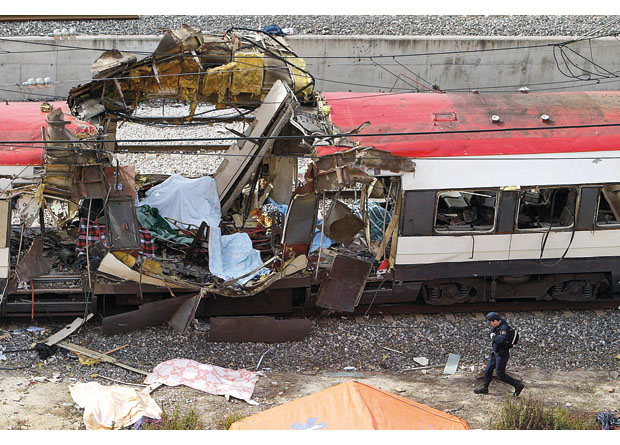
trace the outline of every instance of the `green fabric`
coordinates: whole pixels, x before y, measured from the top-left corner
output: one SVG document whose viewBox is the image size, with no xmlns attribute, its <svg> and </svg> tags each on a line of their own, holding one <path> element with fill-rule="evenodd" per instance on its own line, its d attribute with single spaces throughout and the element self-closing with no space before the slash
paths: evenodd
<svg viewBox="0 0 620 445">
<path fill-rule="evenodd" d="M 190 244 L 194 238 L 181 235 L 171 227 L 167 221 L 161 216 L 157 208 L 152 208 L 148 205 L 144 205 L 136 208 L 136 215 L 140 226 L 146 229 L 151 233 L 153 237 L 163 240 L 186 244 Z"/>
</svg>

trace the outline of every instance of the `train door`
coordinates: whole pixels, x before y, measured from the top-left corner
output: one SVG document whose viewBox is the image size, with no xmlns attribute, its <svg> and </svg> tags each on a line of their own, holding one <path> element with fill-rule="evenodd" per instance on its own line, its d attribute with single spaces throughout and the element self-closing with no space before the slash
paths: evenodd
<svg viewBox="0 0 620 445">
<path fill-rule="evenodd" d="M 620 184 L 610 184 L 612 185 L 582 187 L 581 192 L 579 211 L 577 217 L 577 231 L 567 257 L 601 258 L 620 257 Z"/>
</svg>

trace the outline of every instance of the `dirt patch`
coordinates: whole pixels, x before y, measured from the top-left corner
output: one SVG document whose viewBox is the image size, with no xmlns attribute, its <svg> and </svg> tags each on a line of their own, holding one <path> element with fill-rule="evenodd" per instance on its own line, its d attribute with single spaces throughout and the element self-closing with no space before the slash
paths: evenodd
<svg viewBox="0 0 620 445">
<path fill-rule="evenodd" d="M 164 410 L 172 413 L 177 406 L 183 411 L 192 406 L 207 429 L 217 429 L 229 415 L 244 417 L 318 391 L 353 378 L 363 382 L 455 415 L 466 420 L 472 429 L 488 429 L 497 416 L 505 396 L 512 392 L 512 388 L 498 381 L 492 383 L 489 395 L 475 395 L 471 390 L 481 382 L 473 371 L 459 371 L 455 376 L 443 376 L 440 370 L 432 370 L 425 374 L 417 371 L 405 376 L 397 376 L 384 373 L 357 373 L 353 375 L 334 377 L 334 373 L 319 372 L 315 375 L 292 373 L 269 373 L 259 379 L 253 397 L 260 405 L 252 406 L 242 401 L 207 394 L 185 387 L 162 387 L 153 393 L 153 397 Z M 3 371 L 0 383 L 0 429 L 59 430 L 83 429 L 82 412 L 74 403 L 69 393 L 69 385 L 76 383 L 67 379 L 59 382 L 37 382 L 16 371 Z M 526 386 L 521 397 L 531 397 L 573 409 L 591 412 L 594 417 L 599 412 L 619 409 L 618 393 L 620 389 L 619 381 L 611 377 L 607 371 L 574 371 L 550 372 L 533 369 L 512 374 L 524 379 Z"/>
</svg>

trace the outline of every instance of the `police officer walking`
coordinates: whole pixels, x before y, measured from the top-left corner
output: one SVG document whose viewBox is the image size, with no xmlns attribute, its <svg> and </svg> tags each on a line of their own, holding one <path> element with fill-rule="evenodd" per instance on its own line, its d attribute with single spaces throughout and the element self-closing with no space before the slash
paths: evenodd
<svg viewBox="0 0 620 445">
<path fill-rule="evenodd" d="M 496 312 L 491 312 L 485 317 L 491 327 L 490 336 L 492 343 L 493 351 L 486 366 L 485 375 L 485 382 L 482 387 L 474 389 L 474 393 L 479 394 L 488 394 L 488 387 L 491 382 L 494 369 L 498 378 L 502 381 L 514 387 L 514 395 L 517 396 L 521 393 L 525 385 L 521 382 L 516 380 L 505 372 L 507 363 L 510 355 L 509 350 L 512 345 L 510 337 L 512 330 L 505 320 L 500 317 Z"/>
</svg>

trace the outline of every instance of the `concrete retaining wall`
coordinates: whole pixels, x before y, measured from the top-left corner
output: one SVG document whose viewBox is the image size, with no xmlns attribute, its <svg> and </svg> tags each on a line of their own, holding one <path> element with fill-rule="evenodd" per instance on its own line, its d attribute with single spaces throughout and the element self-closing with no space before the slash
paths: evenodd
<svg viewBox="0 0 620 445">
<path fill-rule="evenodd" d="M 574 81 L 563 75 L 557 67 L 552 44 L 565 42 L 569 37 L 548 38 L 526 37 L 413 37 L 391 36 L 289 36 L 288 41 L 298 55 L 306 59 L 308 70 L 316 77 L 317 89 L 324 91 L 351 91 L 360 92 L 425 90 L 431 82 L 444 90 L 483 90 L 492 86 L 491 91 L 516 91 L 521 86 L 528 86 L 532 91 L 562 88 L 562 90 L 612 90 L 620 88 L 619 79 L 604 80 L 599 83 Z M 10 100 L 42 99 L 46 96 L 65 98 L 72 87 L 88 82 L 91 78 L 90 66 L 104 50 L 114 48 L 124 51 L 139 51 L 138 60 L 149 55 L 156 47 L 161 38 L 149 36 L 98 36 L 56 41 L 48 37 L 7 38 L 0 41 L 0 98 Z M 603 38 L 588 42 L 576 42 L 569 47 L 602 66 L 597 69 L 603 73 L 603 67 L 611 72 L 620 70 L 620 44 L 615 38 Z M 17 86 L 28 79 L 50 76 L 55 83 L 51 88 L 31 90 Z M 596 71 L 592 64 L 572 53 L 568 52 L 575 63 L 589 71 Z M 540 45 L 535 48 L 523 48 L 533 45 Z"/>
</svg>

